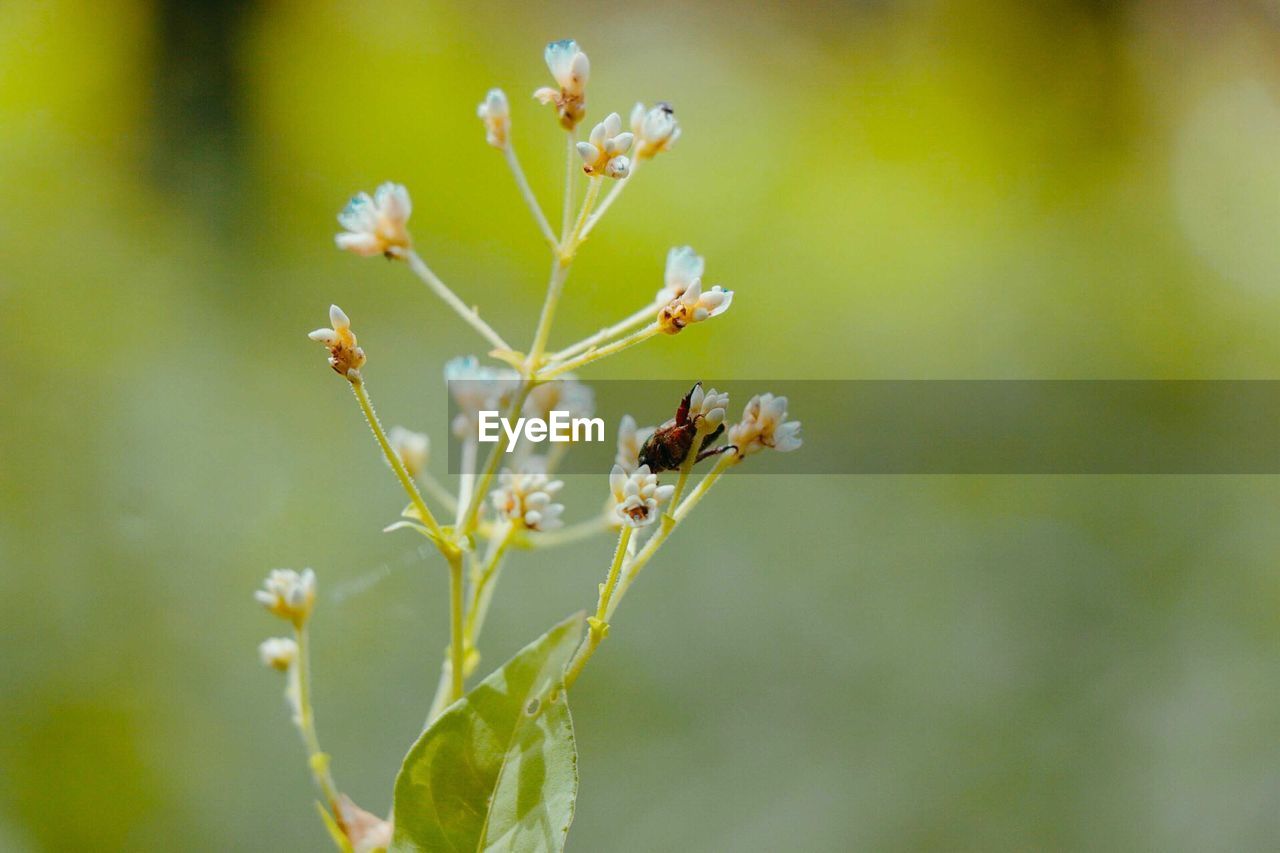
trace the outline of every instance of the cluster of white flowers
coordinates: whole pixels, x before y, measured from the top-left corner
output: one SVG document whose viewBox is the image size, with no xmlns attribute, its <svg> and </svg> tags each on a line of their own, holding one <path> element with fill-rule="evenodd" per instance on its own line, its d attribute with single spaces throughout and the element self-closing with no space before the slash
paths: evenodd
<svg viewBox="0 0 1280 853">
<path fill-rule="evenodd" d="M 429 435 L 394 425 L 388 433 L 388 440 L 399 459 L 410 476 L 417 477 L 425 468 L 429 458 L 430 442 Z"/>
<path fill-rule="evenodd" d="M 453 435 L 462 440 L 476 437 L 478 425 L 478 413 L 483 410 L 496 410 L 505 411 L 511 394 L 520 386 L 519 373 L 509 368 L 496 368 L 480 365 L 475 356 L 461 356 L 450 360 L 444 367 L 444 375 L 449 392 L 458 408 L 458 412 L 451 423 Z"/>
<path fill-rule="evenodd" d="M 338 221 L 346 231 L 335 236 L 337 248 L 363 256 L 383 255 L 389 258 L 403 257 L 411 247 L 411 239 L 406 226 L 412 210 L 412 205 L 407 189 L 399 184 L 388 182 L 378 187 L 372 198 L 363 191 L 352 198 L 338 216 Z"/>
<path fill-rule="evenodd" d="M 615 504 L 615 514 L 624 525 L 634 528 L 645 527 L 658 519 L 660 506 L 668 501 L 674 492 L 674 485 L 659 485 L 657 475 L 650 473 L 648 466 L 643 465 L 628 473 L 619 465 L 615 465 L 611 472 L 609 481 Z"/>
<path fill-rule="evenodd" d="M 270 572 L 264 582 L 264 588 L 255 592 L 255 597 L 270 613 L 290 622 L 297 627 L 301 627 L 309 618 L 314 607 L 316 592 L 316 578 L 314 572 L 309 568 L 300 573 L 289 569 L 275 569 Z"/>
<path fill-rule="evenodd" d="M 500 473 L 498 486 L 490 495 L 491 502 L 500 517 L 531 531 L 548 531 L 560 527 L 563 523 L 560 517 L 564 509 L 563 504 L 554 502 L 554 497 L 564 485 L 563 481 L 550 479 L 546 474 L 539 472 L 518 473 L 506 470 Z"/>
<path fill-rule="evenodd" d="M 590 64 L 587 56 L 579 48 L 573 39 L 551 42 L 545 50 L 544 59 L 559 88 L 542 87 L 534 91 L 534 97 L 544 104 L 555 104 L 560 124 L 570 131 L 584 118 L 586 104 L 585 89 L 589 78 Z"/>
<path fill-rule="evenodd" d="M 694 280 L 680 296 L 674 298 L 660 309 L 657 320 L 660 330 L 667 334 L 677 334 L 688 325 L 699 322 L 718 316 L 728 310 L 732 302 L 733 292 L 725 290 L 718 285 L 703 293 L 700 280 Z"/>
<path fill-rule="evenodd" d="M 366 361 L 365 354 L 352 330 L 349 318 L 337 305 L 331 305 L 329 314 L 332 328 L 320 328 L 308 334 L 310 338 L 326 346 L 330 352 L 329 363 L 335 371 L 351 380 L 360 380 L 359 370 Z"/>
<path fill-rule="evenodd" d="M 631 129 L 636 141 L 635 156 L 639 159 L 651 159 L 659 153 L 670 149 L 681 135 L 681 130 L 674 114 L 674 110 L 668 102 L 659 102 L 651 109 L 646 109 L 644 104 L 638 102 L 633 109 L 630 118 Z"/>
<path fill-rule="evenodd" d="M 631 147 L 634 138 L 632 133 L 622 131 L 621 118 L 618 113 L 611 113 L 600 123 L 593 128 L 587 141 L 577 143 L 576 148 L 584 163 L 583 171 L 588 175 L 595 176 L 602 175 L 617 179 L 626 177 L 630 170 L 630 159 L 624 155 Z"/>
<path fill-rule="evenodd" d="M 786 397 L 766 393 L 752 397 L 745 407 L 742 420 L 728 428 L 727 443 L 737 448 L 737 455 L 742 458 L 768 448 L 783 452 L 790 452 L 800 447 L 802 443 L 799 433 L 801 425 L 799 421 L 786 421 L 788 401 Z"/>
<path fill-rule="evenodd" d="M 729 400 L 729 395 L 713 388 L 704 391 L 700 383 L 691 391 L 688 415 L 689 420 L 701 420 L 700 428 L 706 431 L 710 431 L 721 425 L 724 421 Z"/>
<path fill-rule="evenodd" d="M 483 121 L 486 131 L 486 140 L 489 145 L 499 149 L 504 149 L 509 145 L 510 123 L 510 114 L 509 105 L 504 92 L 500 89 L 494 88 L 488 92 L 485 99 L 478 107 L 478 117 Z"/>
</svg>

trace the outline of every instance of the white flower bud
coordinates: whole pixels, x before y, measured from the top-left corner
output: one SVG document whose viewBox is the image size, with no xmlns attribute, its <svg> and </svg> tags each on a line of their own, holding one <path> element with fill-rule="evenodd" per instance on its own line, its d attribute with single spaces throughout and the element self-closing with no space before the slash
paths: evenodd
<svg viewBox="0 0 1280 853">
<path fill-rule="evenodd" d="M 403 257 L 412 244 L 406 226 L 413 207 L 405 186 L 388 182 L 378 187 L 373 198 L 362 192 L 353 197 L 338 216 L 338 221 L 347 232 L 334 236 L 338 248 L 363 256 L 383 255 L 389 258 Z"/>
<path fill-rule="evenodd" d="M 388 441 L 411 477 L 416 477 L 426 466 L 429 456 L 430 441 L 428 435 L 410 430 L 399 426 L 395 426 L 388 432 Z"/>
<path fill-rule="evenodd" d="M 259 646 L 259 656 L 264 666 L 280 671 L 287 671 L 296 662 L 298 654 L 298 647 L 296 642 L 290 638 L 279 637 L 266 639 Z"/>
<path fill-rule="evenodd" d="M 741 421 L 728 428 L 727 443 L 737 448 L 737 455 L 742 458 L 768 448 L 783 452 L 790 452 L 800 447 L 802 443 L 799 433 L 801 425 L 799 421 L 786 421 L 788 399 L 784 396 L 775 396 L 769 393 L 753 396 L 746 406 Z"/>
<path fill-rule="evenodd" d="M 491 492 L 490 499 L 499 516 L 530 531 L 543 531 L 552 530 L 562 526 L 561 516 L 565 506 L 553 501 L 554 496 L 564 486 L 563 481 L 552 481 L 542 472 L 515 474 L 507 469 L 499 473 L 499 487 Z"/>
<path fill-rule="evenodd" d="M 570 39 L 549 43 L 544 56 L 548 67 L 559 88 L 542 87 L 534 92 L 534 97 L 544 104 L 552 104 L 556 106 L 561 126 L 571 130 L 585 117 L 585 88 L 589 77 L 590 65 L 587 56 L 579 48 L 576 42 Z"/>
<path fill-rule="evenodd" d="M 308 338 L 321 343 L 330 351 L 329 363 L 335 371 L 352 381 L 360 379 L 359 369 L 364 365 L 366 358 L 363 349 L 359 347 L 356 335 L 352 332 L 349 318 L 337 305 L 331 305 L 330 318 L 333 328 L 324 328 L 315 330 L 309 333 Z"/>
<path fill-rule="evenodd" d="M 619 465 L 615 465 L 610 474 L 610 487 L 615 503 L 615 513 L 624 525 L 637 528 L 649 525 L 656 521 L 660 515 L 659 507 L 670 499 L 674 491 L 674 485 L 659 485 L 656 474 L 651 474 L 647 465 L 641 466 L 629 474 Z"/>
<path fill-rule="evenodd" d="M 634 136 L 628 132 L 622 132 L 621 117 L 616 113 L 612 113 L 594 127 L 587 141 L 577 143 L 576 148 L 584 163 L 584 173 L 593 176 L 604 175 L 615 178 L 626 177 L 630 168 L 630 160 L 622 155 L 631 148 Z"/>
<path fill-rule="evenodd" d="M 722 424 L 726 416 L 726 411 L 729 401 L 729 395 L 713 388 L 704 392 L 700 384 L 695 388 L 690 397 L 690 406 L 688 415 L 691 420 L 701 420 L 700 428 L 709 432 Z"/>
<path fill-rule="evenodd" d="M 689 324 L 700 322 L 719 315 L 728 310 L 732 301 L 733 293 L 717 286 L 703 293 L 700 280 L 696 280 L 678 297 L 673 299 L 660 310 L 657 320 L 662 331 L 668 334 L 676 334 Z"/>
<path fill-rule="evenodd" d="M 664 287 L 657 293 L 657 301 L 664 304 L 683 295 L 695 281 L 699 281 L 704 273 L 705 263 L 703 257 L 699 255 L 689 246 L 675 247 L 669 250 L 664 275 Z"/>
<path fill-rule="evenodd" d="M 624 415 L 619 424 L 617 442 L 617 454 L 615 458 L 615 464 L 623 469 L 624 473 L 629 474 L 639 467 L 639 452 L 644 443 L 655 431 L 655 427 L 638 428 L 634 419 L 631 415 Z"/>
<path fill-rule="evenodd" d="M 481 102 L 478 108 L 478 117 L 483 121 L 486 131 L 486 140 L 489 145 L 499 149 L 505 149 L 509 143 L 510 121 L 509 105 L 504 92 L 500 89 L 495 88 L 488 92 L 485 100 Z"/>
<path fill-rule="evenodd" d="M 316 592 L 316 578 L 314 572 L 309 568 L 300 573 L 287 569 L 277 569 L 270 572 L 264 582 L 264 588 L 255 592 L 255 599 L 265 606 L 271 613 L 300 627 L 307 621 L 314 607 Z"/>
<path fill-rule="evenodd" d="M 668 102 L 660 102 L 647 111 L 643 103 L 637 103 L 633 109 L 630 119 L 631 128 L 636 140 L 636 158 L 641 159 L 651 159 L 659 153 L 670 149 L 681 135 L 681 130 L 674 114 L 674 110 Z"/>
<path fill-rule="evenodd" d="M 475 439 L 477 435 L 478 413 L 482 410 L 506 410 L 509 395 L 519 387 L 519 374 L 510 368 L 496 368 L 480 365 L 475 356 L 461 356 L 450 360 L 444 367 L 444 375 L 449 392 L 454 399 L 458 411 L 451 424 L 451 430 L 459 440 Z"/>
</svg>

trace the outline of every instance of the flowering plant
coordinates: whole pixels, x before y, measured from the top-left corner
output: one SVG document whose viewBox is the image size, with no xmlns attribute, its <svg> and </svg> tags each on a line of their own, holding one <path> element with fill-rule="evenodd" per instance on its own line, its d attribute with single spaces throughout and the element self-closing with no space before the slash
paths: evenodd
<svg viewBox="0 0 1280 853">
<path fill-rule="evenodd" d="M 461 442 L 461 474 L 456 494 L 430 474 L 428 436 L 399 427 L 384 431 L 371 401 L 364 376 L 368 361 L 345 312 L 330 307 L 330 325 L 309 335 L 328 350 L 330 367 L 347 381 L 387 463 L 410 501 L 398 520 L 385 529 L 414 531 L 429 540 L 448 566 L 450 630 L 437 690 L 423 731 L 408 752 L 395 781 L 392 814 L 385 819 L 362 809 L 339 791 L 318 739 L 311 699 L 308 630 L 317 602 L 315 572 L 274 569 L 255 598 L 292 628 L 292 636 L 268 639 L 259 647 L 263 664 L 286 675 L 288 700 L 322 798 L 317 807 L 337 847 L 344 851 L 490 850 L 561 851 L 573 815 L 578 785 L 575 742 L 567 701 L 573 687 L 610 629 L 616 610 L 635 579 L 723 474 L 762 449 L 789 451 L 800 446 L 799 423 L 787 420 L 787 398 L 766 394 L 750 399 L 739 422 L 727 423 L 728 395 L 697 385 L 681 399 L 674 418 L 657 427 L 640 428 L 630 415 L 621 420 L 605 510 L 573 526 L 563 524 L 562 481 L 553 478 L 565 445 L 540 454 L 521 440 L 501 435 L 480 465 L 475 428 L 480 411 L 501 410 L 509 416 L 544 414 L 554 408 L 590 414 L 594 398 L 572 373 L 659 334 L 674 335 L 727 312 L 734 293 L 702 284 L 704 260 L 687 246 L 669 251 L 663 285 L 653 300 L 623 319 L 561 350 L 548 349 L 553 320 L 576 253 L 644 163 L 671 149 L 681 132 L 670 104 L 634 108 L 627 133 L 617 112 L 609 115 L 581 142 L 574 131 L 585 115 L 590 62 L 573 40 L 549 44 L 545 58 L 557 86 L 538 89 L 534 98 L 553 107 L 567 138 L 567 168 L 559 233 L 553 229 L 526 180 L 512 145 L 510 104 L 501 89 L 490 90 L 478 108 L 488 144 L 501 151 L 548 247 L 553 261 L 545 299 L 527 351 L 517 351 L 435 274 L 415 250 L 407 224 L 413 209 L 407 189 L 393 182 L 354 197 L 339 216 L 338 249 L 401 261 L 490 345 L 491 367 L 469 356 L 447 363 L 444 374 L 458 411 L 449 428 Z M 505 557 L 512 546 L 547 548 L 612 531 L 618 536 L 592 616 L 571 615 L 467 690 L 479 662 L 478 642 Z M 715 460 L 706 475 L 690 489 L 693 466 L 709 457 Z M 574 207 L 581 174 L 588 180 L 582 202 Z M 674 472 L 674 483 L 659 483 L 665 472 Z"/>
</svg>

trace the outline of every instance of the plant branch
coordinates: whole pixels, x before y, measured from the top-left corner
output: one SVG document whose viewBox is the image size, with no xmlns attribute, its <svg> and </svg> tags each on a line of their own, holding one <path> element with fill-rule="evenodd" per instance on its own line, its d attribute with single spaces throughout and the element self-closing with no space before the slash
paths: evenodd
<svg viewBox="0 0 1280 853">
<path fill-rule="evenodd" d="M 642 308 L 620 321 L 610 326 L 606 327 L 568 347 L 550 355 L 550 361 L 562 361 L 586 350 L 590 349 L 655 317 L 659 306 L 656 302 Z"/>
<path fill-rule="evenodd" d="M 627 550 L 627 545 L 635 528 L 625 525 L 621 529 L 613 558 L 604 583 L 601 585 L 595 617 L 588 620 L 589 626 L 588 636 L 579 647 L 566 670 L 564 683 L 567 690 L 576 682 L 587 662 L 608 633 L 607 617 L 610 609 L 610 602 L 613 592 L 619 581 L 622 566 Z"/>
<path fill-rule="evenodd" d="M 422 521 L 434 536 L 439 547 L 446 541 L 439 524 L 426 504 L 398 454 L 391 445 L 374 409 L 362 378 L 352 378 L 348 376 L 351 387 L 367 422 L 371 429 L 385 457 Z"/>
<path fill-rule="evenodd" d="M 425 263 L 415 250 L 410 250 L 406 256 L 410 267 L 419 278 L 463 319 L 491 344 L 497 349 L 510 350 L 510 345 L 480 317 L 476 309 L 465 304 Z"/>
<path fill-rule="evenodd" d="M 503 151 L 508 164 L 521 194 L 534 217 L 536 223 L 544 238 L 553 249 L 557 246 L 558 241 L 549 223 L 529 185 L 512 144 L 508 142 Z"/>
<path fill-rule="evenodd" d="M 537 374 L 539 380 L 549 380 L 626 349 L 642 342 L 660 333 L 660 326 L 655 322 L 643 328 L 609 344 L 589 351 L 563 362 L 555 363 Z"/>
</svg>

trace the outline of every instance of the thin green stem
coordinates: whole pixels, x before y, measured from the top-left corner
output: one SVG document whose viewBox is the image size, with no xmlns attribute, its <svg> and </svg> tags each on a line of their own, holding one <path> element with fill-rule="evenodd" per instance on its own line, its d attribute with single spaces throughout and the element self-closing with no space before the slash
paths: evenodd
<svg viewBox="0 0 1280 853">
<path fill-rule="evenodd" d="M 563 255 L 557 255 L 553 263 L 546 294 L 525 367 L 525 374 L 531 377 L 540 364 L 546 347 L 554 317 L 563 289 L 564 282 L 568 274 L 571 258 L 567 260 Z"/>
<path fill-rule="evenodd" d="M 539 371 L 537 375 L 540 380 L 549 380 L 626 349 L 649 339 L 660 333 L 660 326 L 655 322 L 623 338 L 565 361 L 554 364 L 548 368 Z"/>
<path fill-rule="evenodd" d="M 636 577 L 675 529 L 690 513 L 725 472 L 740 460 L 736 453 L 728 452 L 720 456 L 716 464 L 671 514 L 673 520 L 669 522 L 664 519 L 659 529 L 627 564 L 625 573 L 616 595 L 612 600 L 606 614 L 607 618 L 611 617 Z"/>
<path fill-rule="evenodd" d="M 436 500 L 449 512 L 456 512 L 458 502 L 456 497 L 448 491 L 444 485 L 433 475 L 429 472 L 424 470 L 418 474 L 418 481 L 432 497 Z"/>
<path fill-rule="evenodd" d="M 480 636 L 499 575 L 502 560 L 514 538 L 515 526 L 509 523 L 490 540 L 490 547 L 482 569 L 472 589 L 472 600 L 467 612 L 465 636 L 470 649 L 474 649 Z"/>
<path fill-rule="evenodd" d="M 579 239 L 584 241 L 626 186 L 632 182 L 643 161 L 638 158 L 632 161 L 630 171 L 627 177 L 616 182 L 614 186 L 600 205 L 599 209 L 586 222 Z"/>
<path fill-rule="evenodd" d="M 579 647 L 566 670 L 564 682 L 566 689 L 574 684 L 588 661 L 608 633 L 608 616 L 612 594 L 619 581 L 623 563 L 634 528 L 624 525 L 621 530 L 613 558 L 604 583 L 601 587 L 595 617 L 589 620 L 588 636 Z"/>
<path fill-rule="evenodd" d="M 586 540 L 605 532 L 608 528 L 606 518 L 603 514 L 594 518 L 572 524 L 557 530 L 539 533 L 535 535 L 527 537 L 528 546 L 537 549 L 558 547 Z"/>
<path fill-rule="evenodd" d="M 567 144 L 566 156 L 565 177 L 562 212 L 561 243 L 567 236 L 570 228 L 573 197 L 573 180 L 578 170 L 577 165 L 579 159 L 576 149 L 576 140 L 572 130 L 567 130 L 566 134 Z"/>
<path fill-rule="evenodd" d="M 655 317 L 658 309 L 658 303 L 653 303 L 642 308 L 615 324 L 601 329 L 595 333 L 572 345 L 551 355 L 549 360 L 556 361 L 561 361 L 594 347 Z"/>
<path fill-rule="evenodd" d="M 573 228 L 568 237 L 561 245 L 561 255 L 571 258 L 585 237 L 583 233 L 583 228 L 597 201 L 604 178 L 600 176 L 593 176 L 590 180 L 587 193 L 582 207 Z"/>
<path fill-rule="evenodd" d="M 338 816 L 338 792 L 329 767 L 329 757 L 321 748 L 315 725 L 310 685 L 309 633 L 306 625 L 295 625 L 295 636 L 298 649 L 296 662 L 291 669 L 292 684 L 290 689 L 294 692 L 295 721 L 308 755 L 308 763 L 313 777 L 335 816 Z"/>
<path fill-rule="evenodd" d="M 366 420 L 372 431 L 385 457 L 422 521 L 437 539 L 438 543 L 444 541 L 441 529 L 436 519 L 426 504 L 398 454 L 391 445 L 374 409 L 362 378 L 349 378 L 349 382 Z"/>
<path fill-rule="evenodd" d="M 419 278 L 477 332 L 496 348 L 510 351 L 510 345 L 491 327 L 481 319 L 476 309 L 466 304 L 431 270 L 413 249 L 405 255 L 410 267 Z"/>
<path fill-rule="evenodd" d="M 558 241 L 527 180 L 512 144 L 508 142 L 503 151 L 519 190 L 531 212 L 543 236 L 553 249 L 557 246 Z"/>
<path fill-rule="evenodd" d="M 451 679 L 449 704 L 461 698 L 464 694 L 465 664 L 466 646 L 464 637 L 463 553 L 454 549 L 448 556 L 449 569 L 450 615 L 451 636 L 450 647 L 450 671 Z"/>
</svg>

